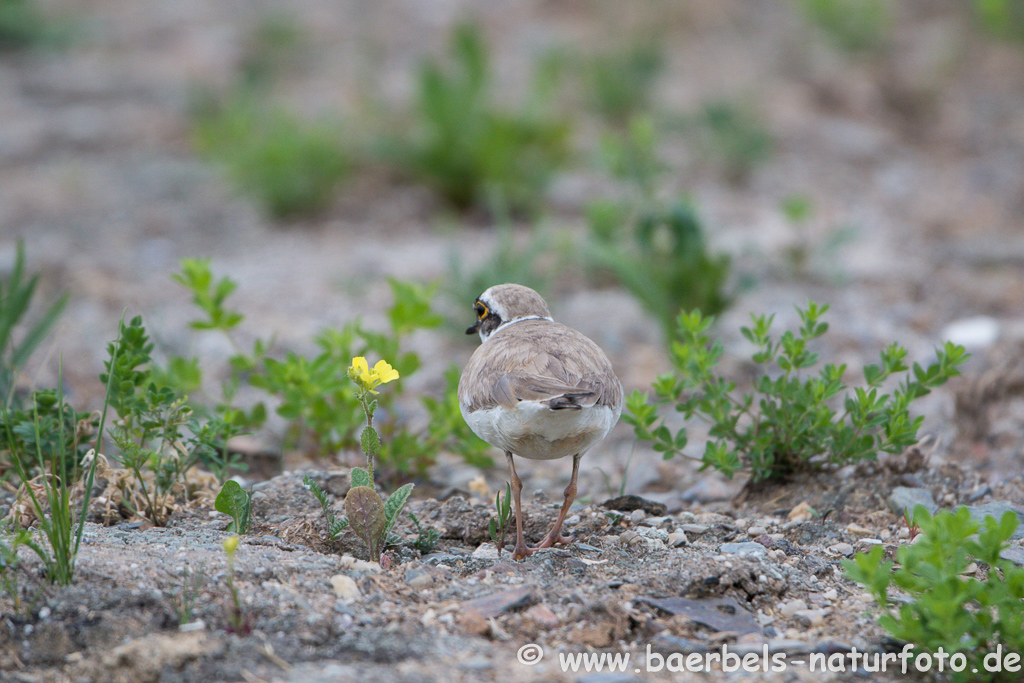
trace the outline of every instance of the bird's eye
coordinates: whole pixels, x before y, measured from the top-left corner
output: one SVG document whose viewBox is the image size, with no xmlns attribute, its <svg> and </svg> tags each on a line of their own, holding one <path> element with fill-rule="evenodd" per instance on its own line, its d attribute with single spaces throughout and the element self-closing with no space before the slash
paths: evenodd
<svg viewBox="0 0 1024 683">
<path fill-rule="evenodd" d="M 479 302 L 477 302 L 474 308 L 478 318 L 481 320 L 487 316 L 489 311 L 485 305 Z"/>
</svg>

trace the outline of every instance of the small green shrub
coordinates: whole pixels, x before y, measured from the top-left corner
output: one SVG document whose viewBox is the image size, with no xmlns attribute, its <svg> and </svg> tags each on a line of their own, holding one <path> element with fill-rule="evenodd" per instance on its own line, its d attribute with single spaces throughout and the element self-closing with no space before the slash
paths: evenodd
<svg viewBox="0 0 1024 683">
<path fill-rule="evenodd" d="M 214 411 L 215 418 L 239 428 L 260 429 L 266 420 L 266 405 L 261 401 L 245 412 L 234 404 L 237 392 L 242 383 L 261 389 L 278 400 L 277 413 L 289 421 L 285 447 L 301 446 L 316 457 L 358 448 L 364 412 L 347 374 L 352 356 L 377 355 L 392 358 L 402 378 L 418 372 L 422 363 L 417 353 L 402 350 L 405 340 L 415 331 L 435 328 L 444 321 L 430 306 L 436 288 L 390 279 L 394 302 L 387 311 L 388 329 L 382 332 L 367 329 L 358 321 L 321 332 L 315 340 L 321 351 L 312 358 L 290 351 L 281 358 L 271 357 L 270 341 L 256 340 L 251 354 L 240 351 L 232 334 L 245 316 L 225 305 L 236 284 L 228 278 L 214 279 L 208 260 L 184 260 L 175 280 L 193 292 L 193 301 L 206 316 L 191 323 L 193 329 L 217 331 L 227 336 L 237 352 L 229 358 L 230 375 L 223 381 Z M 486 445 L 468 431 L 457 405 L 457 374 L 446 373 L 446 387 L 442 398 L 424 397 L 422 401 L 432 420 L 423 432 L 411 432 L 397 410 L 396 399 L 402 384 L 379 400 L 384 415 L 379 428 L 388 440 L 379 455 L 389 474 L 423 473 L 435 460 L 440 449 L 457 453 L 473 465 L 484 466 L 490 463 Z M 202 378 L 196 359 L 172 359 L 171 367 L 187 368 L 183 371 L 165 371 L 166 376 L 183 376 L 183 381 L 201 387 Z"/>
<path fill-rule="evenodd" d="M 236 425 L 215 416 L 202 423 L 196 418 L 183 397 L 179 397 L 171 387 L 156 384 L 150 355 L 154 347 L 139 315 L 128 323 L 120 322 L 118 340 L 108 345 L 110 360 L 105 361 L 106 372 L 99 377 L 109 387 L 107 399 L 119 416 L 109 434 L 119 450 L 122 464 L 135 475 L 134 482 L 140 496 L 141 506 L 134 504 L 129 495 L 123 501 L 136 514 L 145 517 L 159 527 L 165 524 L 176 500 L 187 496 L 186 476 L 189 470 L 203 460 L 209 461 L 224 457 L 227 441 L 239 431 Z"/>
<path fill-rule="evenodd" d="M 534 211 L 552 173 L 567 158 L 568 124 L 541 113 L 510 113 L 499 109 L 492 101 L 491 74 L 486 50 L 480 30 L 470 24 L 457 27 L 452 37 L 451 63 L 445 67 L 434 62 L 424 63 L 419 76 L 419 92 L 411 131 L 407 139 L 395 143 L 390 151 L 396 166 L 434 188 L 457 209 L 483 208 L 498 216 Z"/>
<path fill-rule="evenodd" d="M 968 358 L 963 348 L 947 342 L 927 368 L 915 364 L 908 369 L 905 349 L 894 342 L 880 353 L 881 364 L 864 366 L 865 385 L 850 392 L 843 378 L 847 367 L 825 364 L 816 374 L 805 376 L 818 362 L 818 354 L 809 350 L 809 343 L 825 334 L 829 326 L 820 320 L 829 307 L 809 302 L 806 308 L 797 310 L 803 324 L 797 333 L 786 331 L 776 340 L 769 333 L 774 316 L 752 316 L 754 326 L 741 328 L 743 336 L 758 347 L 751 360 L 763 369 L 750 393 L 736 393 L 736 384 L 715 372 L 724 349 L 720 340 L 712 343 L 707 333 L 713 321 L 696 312 L 680 314 L 678 336 L 672 343 L 673 372 L 659 376 L 654 384 L 655 404 L 641 391 L 628 396 L 624 419 L 633 425 L 638 439 L 655 441 L 654 448 L 667 459 L 681 453 L 688 441 L 685 427 L 673 434 L 659 417 L 659 405 L 671 404 L 688 419 L 697 416 L 710 425 L 710 435 L 702 459 L 702 468 L 713 467 L 730 477 L 740 469 L 749 471 L 753 482 L 778 478 L 830 464 L 840 465 L 876 457 L 879 451 L 896 453 L 915 443 L 923 417 L 910 418 L 910 403 L 959 373 L 956 368 Z M 883 394 L 883 383 L 903 372 L 897 389 Z M 841 400 L 841 412 L 832 406 Z"/>
<path fill-rule="evenodd" d="M 79 412 L 62 400 L 56 390 L 45 389 L 33 392 L 31 404 L 19 410 L 12 409 L 4 412 L 4 429 L 0 433 L 0 470 L 10 468 L 9 455 L 16 452 L 36 454 L 43 468 L 35 466 L 29 460 L 26 464 L 26 471 L 33 475 L 46 471 L 60 472 L 61 476 L 72 482 L 79 480 L 81 463 L 92 446 L 88 438 L 95 436 L 99 415 Z"/>
<path fill-rule="evenodd" d="M 821 30 L 835 46 L 851 54 L 856 54 L 876 51 L 883 45 L 889 33 L 890 19 L 886 0 L 797 0 L 799 10 L 807 22 Z"/>
<path fill-rule="evenodd" d="M 883 561 L 883 548 L 878 546 L 843 563 L 849 578 L 864 585 L 882 610 L 879 623 L 895 637 L 929 653 L 964 654 L 966 666 L 958 672 L 950 668 L 952 681 L 1019 680 L 1019 673 L 997 672 L 987 665 L 987 656 L 999 652 L 1020 654 L 1024 649 L 1024 568 L 999 557 L 1018 525 L 1017 515 L 1008 510 L 999 522 L 989 515 L 981 526 L 973 521 L 968 510 L 962 507 L 953 512 L 943 511 L 933 516 L 921 505 L 914 510 L 914 523 L 920 526 L 922 536 L 915 543 L 900 547 L 897 553 L 897 569 L 891 561 Z M 903 590 L 912 600 L 896 604 L 889 598 L 892 588 Z M 964 574 L 972 561 L 988 566 L 971 577 Z"/>
<path fill-rule="evenodd" d="M 20 340 L 15 340 L 14 330 L 25 323 L 39 279 L 39 274 L 25 275 L 24 243 L 18 239 L 13 267 L 8 276 L 0 282 L 0 402 L 8 408 L 12 405 L 15 381 L 20 370 L 59 318 L 69 299 L 65 294 L 47 307 L 37 319 L 29 325 Z M 0 7 L 4 6 L 0 0 Z"/>
<path fill-rule="evenodd" d="M 632 213 L 623 205 L 612 203 L 600 203 L 590 206 L 589 223 L 593 238 L 588 245 L 590 261 L 599 269 L 612 275 L 617 282 L 638 299 L 646 310 L 661 323 L 667 339 L 681 310 L 699 308 L 714 314 L 724 309 L 731 301 L 724 291 L 729 272 L 729 256 L 723 255 L 711 256 L 708 251 L 696 212 L 687 203 L 681 202 L 667 209 L 650 209 Z"/>
<path fill-rule="evenodd" d="M 330 507 L 331 503 L 323 489 L 309 475 L 303 476 L 303 484 L 304 488 L 312 493 L 320 504 L 327 522 L 328 538 L 335 541 L 348 526 L 348 520 L 344 517 L 337 517 Z"/>
<path fill-rule="evenodd" d="M 211 106 L 197 118 L 195 125 L 195 143 L 200 153 L 225 166 L 229 174 L 243 191 L 250 193 L 260 201 L 271 216 L 277 219 L 295 219 L 318 215 L 330 206 L 338 186 L 349 175 L 351 159 L 340 130 L 334 124 L 305 122 L 279 109 L 264 111 L 256 108 L 249 97 L 237 96 L 225 104 Z"/>
</svg>

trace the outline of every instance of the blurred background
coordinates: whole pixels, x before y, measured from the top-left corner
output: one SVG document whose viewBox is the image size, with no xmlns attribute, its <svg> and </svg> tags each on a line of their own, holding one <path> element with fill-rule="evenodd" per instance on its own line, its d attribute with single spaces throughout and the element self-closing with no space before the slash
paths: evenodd
<svg viewBox="0 0 1024 683">
<path fill-rule="evenodd" d="M 858 368 L 894 340 L 908 347 L 910 360 L 927 361 L 944 338 L 964 343 L 974 355 L 963 382 L 924 401 L 936 457 L 968 462 L 1003 477 L 1020 472 L 1024 426 L 1024 230 L 1024 4 L 1017 0 L 535 0 L 417 0 L 264 2 L 0 0 L 0 272 L 9 278 L 23 244 L 26 271 L 40 274 L 32 306 L 18 322 L 16 340 L 67 293 L 66 307 L 17 373 L 18 387 L 55 386 L 61 361 L 64 391 L 83 410 L 103 402 L 99 375 L 122 316 L 142 315 L 167 377 L 213 406 L 240 353 L 262 339 L 280 362 L 356 347 L 324 338 L 324 330 L 383 330 L 416 358 L 391 413 L 422 431 L 447 411 L 419 404 L 421 395 L 444 401 L 447 368 L 464 364 L 478 340 L 464 335 L 474 297 L 491 284 L 513 280 L 540 290 L 558 320 L 579 328 L 607 350 L 627 390 L 644 389 L 667 367 L 667 340 L 680 309 L 715 314 L 736 377 L 746 377 L 740 331 L 752 312 L 776 313 L 778 330 L 795 326 L 795 307 L 811 299 L 832 305 L 822 357 Z M 641 449 L 623 424 L 595 456 L 580 485 L 594 493 L 628 475 L 629 489 L 682 492 L 721 485 L 686 463 L 630 456 Z M 256 432 L 259 448 L 285 454 L 284 467 L 337 455 L 345 439 L 314 443 L 295 433 L 296 418 L 317 437 L 315 414 L 281 410 L 297 383 L 266 374 L 266 420 Z M 244 316 L 227 330 L 195 330 L 203 274 L 236 283 L 225 305 Z M 478 473 L 473 458 L 437 442 L 437 456 L 402 470 L 445 485 L 464 486 Z M 566 478 L 565 463 L 542 464 L 520 473 L 540 486 Z M 206 267 L 173 279 L 185 258 L 210 259 Z M 248 410 L 263 399 L 242 389 L 236 401 Z M 431 312 L 394 309 L 398 300 L 419 302 Z"/>
</svg>

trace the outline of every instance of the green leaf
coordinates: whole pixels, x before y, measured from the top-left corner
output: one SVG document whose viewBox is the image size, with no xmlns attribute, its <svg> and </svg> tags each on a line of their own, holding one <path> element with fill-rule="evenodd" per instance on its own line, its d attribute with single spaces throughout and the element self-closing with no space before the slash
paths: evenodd
<svg viewBox="0 0 1024 683">
<path fill-rule="evenodd" d="M 384 541 L 387 524 L 385 509 L 379 495 L 372 489 L 366 486 L 356 486 L 349 490 L 345 502 L 346 512 L 350 527 L 367 546 L 371 560 L 379 562 Z"/>
<path fill-rule="evenodd" d="M 378 433 L 372 426 L 368 425 L 362 431 L 360 439 L 363 452 L 369 459 L 376 455 L 380 448 L 380 442 Z"/>
<path fill-rule="evenodd" d="M 227 480 L 215 500 L 215 509 L 219 512 L 229 515 L 233 520 L 226 531 L 242 534 L 248 533 L 248 529 L 251 510 L 251 493 L 245 490 L 234 480 Z"/>
<path fill-rule="evenodd" d="M 411 493 L 414 487 L 414 483 L 408 483 L 396 490 L 390 495 L 385 503 L 384 507 L 387 524 L 384 531 L 385 535 L 392 529 L 400 513 Z"/>
<path fill-rule="evenodd" d="M 353 488 L 358 487 L 368 487 L 373 488 L 373 483 L 370 478 L 368 471 L 362 468 L 355 467 L 351 471 L 351 485 Z"/>
</svg>

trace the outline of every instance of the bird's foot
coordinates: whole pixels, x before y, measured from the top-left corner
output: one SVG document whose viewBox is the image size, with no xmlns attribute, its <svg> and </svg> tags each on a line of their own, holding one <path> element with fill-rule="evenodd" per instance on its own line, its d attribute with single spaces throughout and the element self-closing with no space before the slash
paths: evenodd
<svg viewBox="0 0 1024 683">
<path fill-rule="evenodd" d="M 525 559 L 537 549 L 528 546 L 520 539 L 517 543 L 512 553 L 512 559 L 515 561 L 520 561 Z"/>
<path fill-rule="evenodd" d="M 537 550 L 551 547 L 557 544 L 569 544 L 574 540 L 574 536 L 558 535 L 556 536 L 549 534 L 539 543 L 533 547 L 533 550 Z"/>
</svg>

